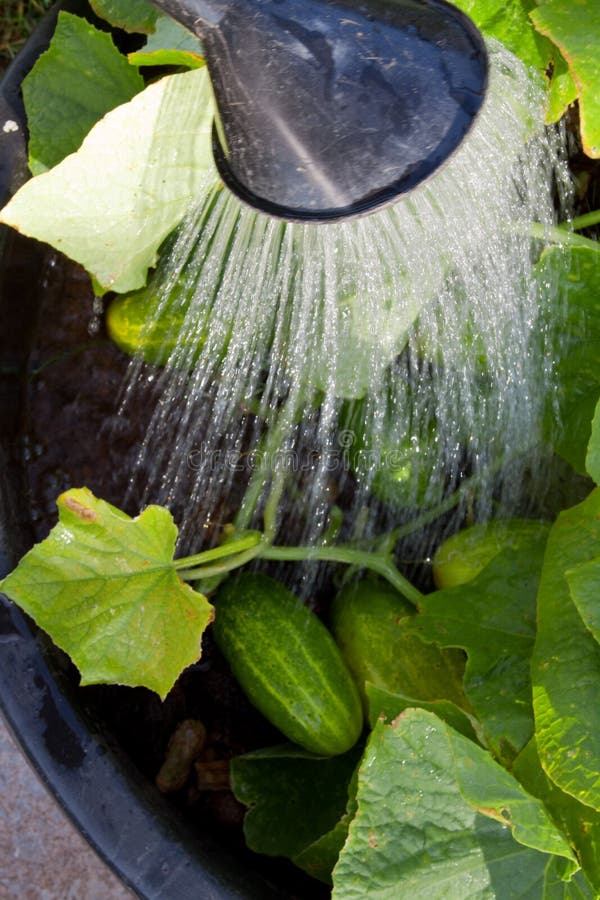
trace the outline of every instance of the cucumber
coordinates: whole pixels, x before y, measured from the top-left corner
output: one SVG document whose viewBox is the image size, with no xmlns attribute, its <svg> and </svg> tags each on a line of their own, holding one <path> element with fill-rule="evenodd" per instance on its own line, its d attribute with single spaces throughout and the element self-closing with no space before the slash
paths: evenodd
<svg viewBox="0 0 600 900">
<path fill-rule="evenodd" d="M 216 596 L 213 633 L 237 680 L 253 705 L 290 740 L 315 753 L 332 756 L 344 753 L 354 745 L 361 734 L 363 723 L 361 704 L 355 685 L 335 642 L 323 623 L 280 582 L 262 574 L 244 573 L 225 582 Z"/>
<path fill-rule="evenodd" d="M 166 301 L 159 301 L 157 294 L 158 288 L 152 283 L 138 291 L 115 297 L 107 308 L 106 325 L 109 336 L 118 347 L 130 356 L 139 355 L 147 362 L 159 366 L 166 365 L 174 351 L 192 367 L 197 363 L 206 337 L 204 333 L 194 334 L 184 328 L 191 298 L 177 285 Z M 161 306 L 161 315 L 157 316 L 158 307 Z"/>
<path fill-rule="evenodd" d="M 530 542 L 536 542 L 548 529 L 548 524 L 538 520 L 514 519 L 510 520 L 496 520 L 466 528 L 449 537 L 437 550 L 433 559 L 433 574 L 436 587 L 440 589 L 458 586 L 472 580 L 505 548 L 518 550 Z"/>
<path fill-rule="evenodd" d="M 389 585 L 369 576 L 343 588 L 334 599 L 331 610 L 331 623 L 333 634 L 354 677 L 367 715 L 366 682 L 392 693 L 416 700 L 449 700 L 463 708 L 469 708 L 462 687 L 465 658 L 460 650 L 443 650 L 434 645 L 425 643 L 416 635 L 406 633 L 405 625 L 415 614 L 414 608 Z"/>
</svg>

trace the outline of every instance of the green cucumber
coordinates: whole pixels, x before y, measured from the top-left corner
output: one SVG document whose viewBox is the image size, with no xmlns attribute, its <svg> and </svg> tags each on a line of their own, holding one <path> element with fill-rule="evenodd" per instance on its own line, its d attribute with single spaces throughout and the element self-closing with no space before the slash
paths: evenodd
<svg viewBox="0 0 600 900">
<path fill-rule="evenodd" d="M 344 753 L 356 743 L 362 731 L 363 720 L 360 700 L 352 678 L 332 637 L 322 622 L 281 583 L 263 574 L 244 573 L 225 582 L 216 596 L 213 633 L 237 680 L 253 705 L 290 740 L 315 753 L 332 756 Z"/>
<path fill-rule="evenodd" d="M 197 363 L 205 340 L 205 333 L 195 334 L 185 329 L 185 322 L 191 300 L 181 288 L 176 286 L 166 301 L 159 299 L 159 288 L 151 283 L 146 287 L 131 293 L 115 297 L 107 308 L 106 325 L 109 336 L 118 347 L 130 356 L 140 355 L 146 362 L 160 366 L 165 366 L 176 350 L 178 358 L 187 360 L 191 368 Z M 161 312 L 157 317 L 157 311 L 162 305 Z"/>
<path fill-rule="evenodd" d="M 473 579 L 504 549 L 520 549 L 532 541 L 537 541 L 543 533 L 548 531 L 548 524 L 538 520 L 514 519 L 501 520 L 499 519 L 469 527 L 458 532 L 446 540 L 437 550 L 433 559 L 433 576 L 437 589 L 444 589 L 467 583 Z"/>
<path fill-rule="evenodd" d="M 370 576 L 344 587 L 334 599 L 331 610 L 332 631 L 358 687 L 365 711 L 368 715 L 366 684 L 370 683 L 391 693 L 418 700 L 448 700 L 463 708 L 469 708 L 462 687 L 465 658 L 460 650 L 443 650 L 435 645 L 423 643 L 417 635 L 406 633 L 405 625 L 415 616 L 415 609 L 389 585 Z"/>
</svg>

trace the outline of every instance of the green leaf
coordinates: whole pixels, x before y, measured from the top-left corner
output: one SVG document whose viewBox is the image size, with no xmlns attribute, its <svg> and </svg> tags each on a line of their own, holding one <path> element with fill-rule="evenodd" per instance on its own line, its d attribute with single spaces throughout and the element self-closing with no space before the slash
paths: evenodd
<svg viewBox="0 0 600 900">
<path fill-rule="evenodd" d="M 566 571 L 566 575 L 571 597 L 584 623 L 591 632 L 596 641 L 600 643 L 600 557 L 596 557 L 590 561 Z"/>
<path fill-rule="evenodd" d="M 553 54 L 553 69 L 548 96 L 548 108 L 546 114 L 546 122 L 550 124 L 559 121 L 566 110 L 577 98 L 577 87 L 572 77 L 567 64 L 559 49 L 555 48 Z"/>
<path fill-rule="evenodd" d="M 198 68 L 204 65 L 203 53 L 200 41 L 189 31 L 170 18 L 166 17 L 160 17 L 157 23 L 155 33 L 150 36 L 145 46 L 140 50 L 128 55 L 129 63 L 137 67 L 167 65 L 191 68 Z"/>
<path fill-rule="evenodd" d="M 112 109 L 130 100 L 144 88 L 144 82 L 118 51 L 109 35 L 97 30 L 84 19 L 61 11 L 50 47 L 38 60 L 23 83 L 23 95 L 27 113 L 29 133 L 29 164 L 33 174 L 39 174 L 51 168 L 77 149 L 94 124 Z"/>
<path fill-rule="evenodd" d="M 90 0 L 90 5 L 96 14 L 114 26 L 133 33 L 153 33 L 161 15 L 155 6 L 147 0 Z"/>
<path fill-rule="evenodd" d="M 50 171 L 26 183 L 1 213 L 0 220 L 26 234 L 48 243 L 83 265 L 104 289 L 125 292 L 141 287 L 145 282 L 148 268 L 155 264 L 159 245 L 181 220 L 191 204 L 202 196 L 215 172 L 211 150 L 213 103 L 207 72 L 205 68 L 166 77 L 148 87 L 130 102 L 115 109 L 93 128 L 80 149 Z"/>
<path fill-rule="evenodd" d="M 597 557 L 600 540 L 600 489 L 595 489 L 585 501 L 560 515 L 550 533 L 543 567 L 538 599 L 538 631 L 532 663 L 533 696 L 538 748 L 544 770 L 558 787 L 594 809 L 600 808 L 600 647 L 584 623 L 572 599 L 566 573 Z"/>
<path fill-rule="evenodd" d="M 481 723 L 486 741 L 496 755 L 509 762 L 530 738 L 533 732 L 533 717 L 531 701 L 530 661 L 535 638 L 535 617 L 537 588 L 548 530 L 541 529 L 527 540 L 524 534 L 519 549 L 505 549 L 494 558 L 475 579 L 463 585 L 438 591 L 425 596 L 421 604 L 421 615 L 416 617 L 413 627 L 422 638 L 442 645 L 463 648 L 468 655 L 464 683 L 465 693 L 477 718 Z"/>
<path fill-rule="evenodd" d="M 588 445 L 585 464 L 587 471 L 596 484 L 600 484 L 600 399 L 596 406 L 592 423 L 592 428 L 590 440 Z"/>
<path fill-rule="evenodd" d="M 408 708 L 419 708 L 435 713 L 437 717 L 448 724 L 457 732 L 474 741 L 478 741 L 476 720 L 465 712 L 452 702 L 447 700 L 439 700 L 427 701 L 404 697 L 393 693 L 375 685 L 367 683 L 366 690 L 369 707 L 369 721 L 372 729 L 381 717 L 388 721 L 392 721 Z"/>
<path fill-rule="evenodd" d="M 543 0 L 542 4 L 531 13 L 531 17 L 538 31 L 550 38 L 559 48 L 568 65 L 579 94 L 581 127 L 583 147 L 589 157 L 600 158 L 600 58 L 598 52 L 598 45 L 600 34 L 600 7 L 597 0 Z"/>
<path fill-rule="evenodd" d="M 358 763 L 361 750 L 356 748 L 340 756 L 327 758 L 314 755 L 294 745 L 284 745 L 253 752 L 233 759 L 231 766 L 232 788 L 238 801 L 249 807 L 244 822 L 244 833 L 248 847 L 258 853 L 273 856 L 284 856 L 293 859 L 337 827 L 346 811 L 350 781 Z M 313 847 L 311 865 L 323 868 L 323 853 L 317 863 Z"/>
<path fill-rule="evenodd" d="M 600 813 L 581 803 L 571 796 L 560 790 L 545 774 L 540 763 L 535 739 L 532 739 L 516 759 L 512 771 L 514 775 L 528 792 L 542 801 L 556 824 L 568 838 L 571 846 L 575 849 L 583 870 L 596 890 L 600 893 Z M 598 896 L 592 892 L 590 895 L 584 892 L 582 896 Z"/>
<path fill-rule="evenodd" d="M 535 8 L 535 0 L 455 0 L 455 5 L 464 11 L 475 23 L 484 35 L 496 38 L 528 65 L 532 66 L 542 73 L 546 71 L 552 51 L 551 43 L 536 32 L 529 17 L 530 11 Z"/>
<path fill-rule="evenodd" d="M 518 782 L 480 747 L 454 731 L 428 711 L 409 709 L 389 725 L 379 721 L 372 733 L 358 775 L 358 812 L 350 827 L 349 836 L 334 872 L 334 900 L 394 900 L 400 896 L 417 900 L 481 900 L 496 897 L 540 897 L 549 853 L 564 857 L 572 870 L 575 859 L 564 837 L 552 823 L 540 801 L 528 795 Z"/>
<path fill-rule="evenodd" d="M 347 813 L 331 830 L 300 852 L 293 860 L 294 864 L 311 876 L 327 884 L 332 886 L 332 873 L 344 845 L 347 839 L 350 821 L 352 817 Z"/>
<path fill-rule="evenodd" d="M 161 507 L 149 506 L 134 520 L 85 489 L 72 489 L 58 498 L 59 521 L 46 540 L 34 547 L 21 561 L 17 569 L 0 583 L 0 589 L 27 612 L 72 659 L 81 672 L 82 684 L 109 683 L 148 687 L 164 698 L 182 670 L 200 658 L 202 633 L 213 618 L 213 609 L 206 598 L 181 581 L 173 564 L 177 529 L 169 512 Z"/>
<path fill-rule="evenodd" d="M 581 248 L 566 249 L 555 247 L 544 253 L 535 271 L 542 304 L 548 296 L 553 300 L 549 308 L 550 319 L 556 331 L 553 350 L 557 390 L 548 398 L 546 417 L 546 429 L 549 440 L 555 443 L 556 450 L 580 474 L 586 474 L 585 458 L 590 436 L 592 418 L 600 393 L 600 270 L 597 254 L 593 249 Z"/>
<path fill-rule="evenodd" d="M 596 900 L 597 894 L 581 871 L 577 872 L 571 879 L 567 880 L 569 868 L 565 860 L 559 857 L 552 857 L 547 863 L 544 880 L 542 900 Z"/>
</svg>

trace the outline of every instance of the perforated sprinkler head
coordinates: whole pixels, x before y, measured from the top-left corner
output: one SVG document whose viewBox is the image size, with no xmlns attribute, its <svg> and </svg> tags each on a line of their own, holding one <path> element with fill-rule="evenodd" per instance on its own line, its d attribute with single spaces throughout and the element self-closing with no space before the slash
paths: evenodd
<svg viewBox="0 0 600 900">
<path fill-rule="evenodd" d="M 202 40 L 217 106 L 213 140 L 216 165 L 226 185 L 244 202 L 265 213 L 291 221 L 329 222 L 367 214 L 392 202 L 431 176 L 457 148 L 469 131 L 484 99 L 489 74 L 486 47 L 477 29 L 461 11 L 443 0 L 194 0 L 153 0 L 158 7 L 195 32 Z"/>
</svg>

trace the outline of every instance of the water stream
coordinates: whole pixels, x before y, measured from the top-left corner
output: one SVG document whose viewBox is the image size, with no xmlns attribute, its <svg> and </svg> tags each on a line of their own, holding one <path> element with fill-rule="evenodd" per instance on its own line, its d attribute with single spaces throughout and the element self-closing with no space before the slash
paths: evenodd
<svg viewBox="0 0 600 900">
<path fill-rule="evenodd" d="M 540 454 L 542 411 L 552 375 L 533 277 L 534 245 L 529 235 L 531 222 L 553 223 L 555 184 L 563 179 L 558 136 L 543 127 L 542 95 L 516 57 L 492 45 L 490 94 L 467 142 L 436 176 L 397 204 L 363 219 L 332 225 L 284 224 L 244 207 L 214 180 L 198 207 L 192 210 L 159 265 L 153 284 L 156 322 L 160 320 L 170 352 L 167 366 L 151 374 L 139 359 L 132 362 L 122 404 L 127 408 L 139 379 L 158 378 L 158 402 L 138 460 L 145 479 L 144 500 L 186 510 L 180 539 L 190 553 L 203 546 L 206 533 L 232 516 L 224 497 L 236 505 L 249 485 L 237 524 L 262 526 L 262 512 L 269 496 L 268 519 L 274 535 L 279 528 L 285 540 L 316 541 L 328 526 L 332 502 L 345 507 L 345 533 L 357 537 L 373 533 L 441 502 L 467 477 L 479 483 L 478 516 L 517 504 L 522 471 Z"/>
</svg>

